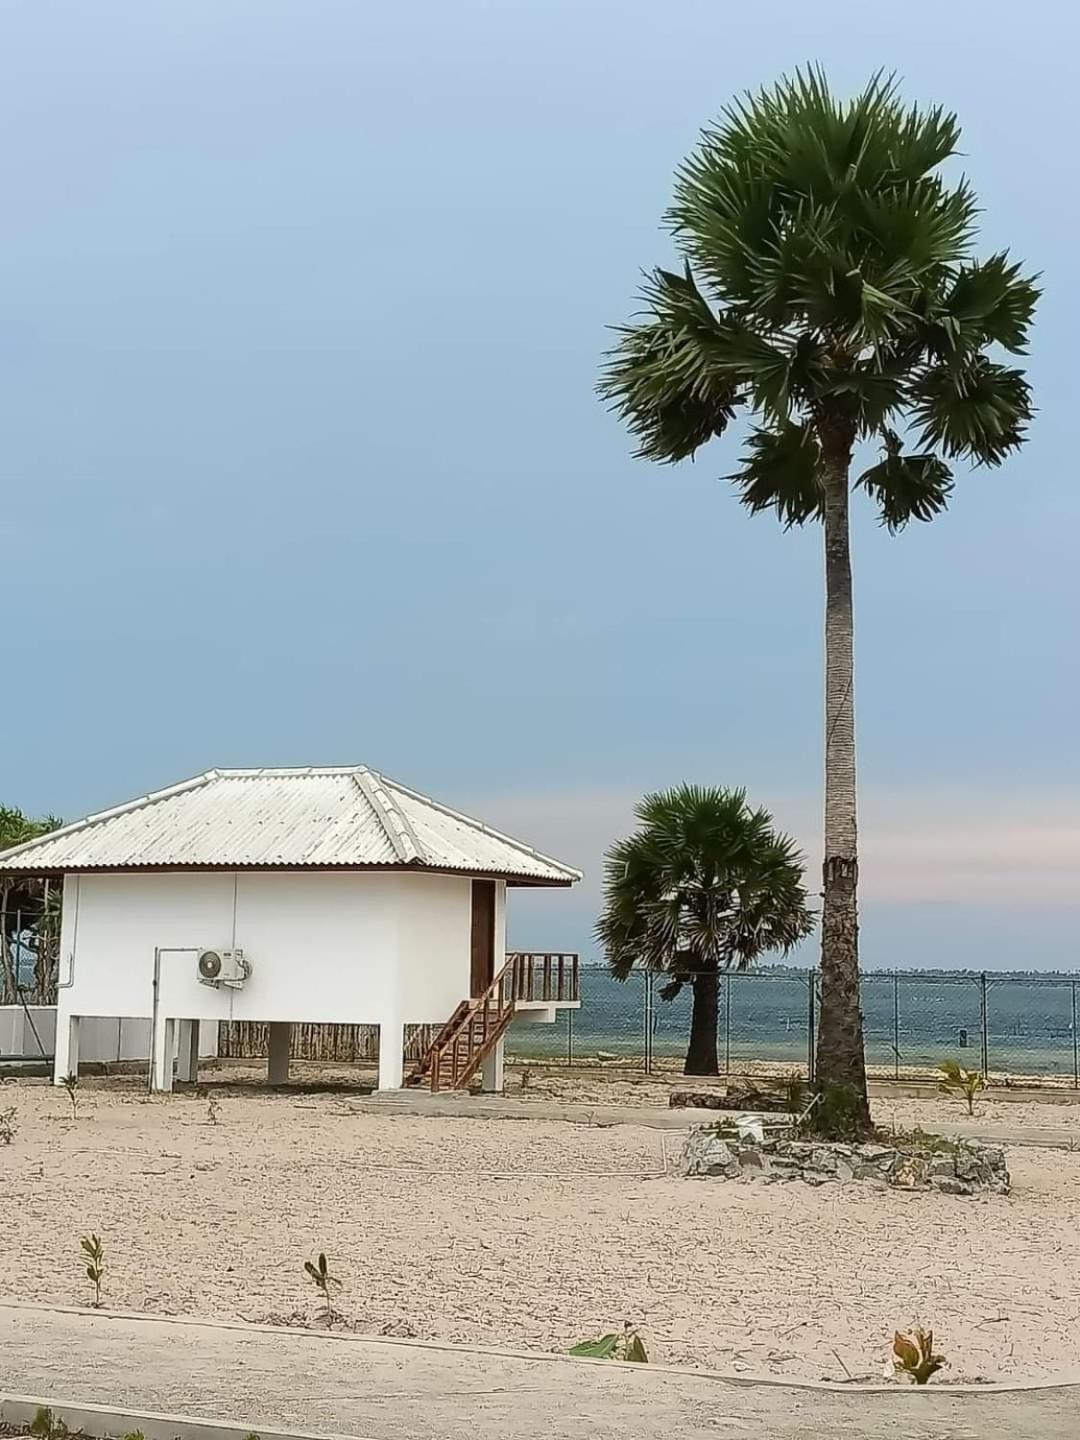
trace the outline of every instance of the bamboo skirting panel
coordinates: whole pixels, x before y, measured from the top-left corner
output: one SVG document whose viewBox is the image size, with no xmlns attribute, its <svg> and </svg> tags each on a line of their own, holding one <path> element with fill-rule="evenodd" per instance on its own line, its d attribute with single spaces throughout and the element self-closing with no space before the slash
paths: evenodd
<svg viewBox="0 0 1080 1440">
<path fill-rule="evenodd" d="M 366 1024 L 327 1024 L 293 1023 L 290 1050 L 292 1059 L 352 1063 L 378 1060 L 378 1026 Z M 264 1023 L 235 1021 L 219 1022 L 218 1055 L 224 1058 L 261 1058 L 268 1054 L 268 1025 Z M 416 1061 L 426 1052 L 438 1027 L 429 1025 L 405 1026 L 405 1060 Z"/>
</svg>

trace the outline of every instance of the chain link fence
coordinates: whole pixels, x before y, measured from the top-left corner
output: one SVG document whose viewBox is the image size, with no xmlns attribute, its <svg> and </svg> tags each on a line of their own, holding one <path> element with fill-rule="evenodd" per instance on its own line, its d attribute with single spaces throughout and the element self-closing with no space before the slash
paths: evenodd
<svg viewBox="0 0 1080 1440">
<path fill-rule="evenodd" d="M 861 988 L 867 1067 L 873 1077 L 932 1081 L 941 1062 L 952 1059 L 997 1083 L 1059 1085 L 1080 1089 L 1080 1052 L 1077 1025 L 1080 1012 L 1080 976 L 899 971 L 864 973 Z M 562 1012 L 555 1025 L 512 1025 L 507 1038 L 507 1058 L 570 1066 L 605 1065 L 646 1073 L 679 1072 L 689 1037 L 692 995 L 688 985 L 670 1002 L 660 997 L 663 978 L 635 972 L 624 982 L 614 980 L 604 967 L 581 967 L 581 1009 Z M 776 968 L 720 976 L 717 1031 L 719 1068 L 723 1075 L 812 1075 L 821 984 L 817 972 Z"/>
</svg>

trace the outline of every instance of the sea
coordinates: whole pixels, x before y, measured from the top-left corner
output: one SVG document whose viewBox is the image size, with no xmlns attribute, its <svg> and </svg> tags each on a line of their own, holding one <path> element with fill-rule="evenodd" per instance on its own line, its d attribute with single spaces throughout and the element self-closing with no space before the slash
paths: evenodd
<svg viewBox="0 0 1080 1440">
<path fill-rule="evenodd" d="M 1080 975 L 1024 972 L 981 974 L 969 971 L 864 972 L 861 989 L 867 1062 L 873 1069 L 899 1075 L 930 1072 L 944 1060 L 1006 1076 L 1037 1076 L 1080 1086 L 1077 1016 L 1080 999 Z M 602 966 L 581 969 L 581 1010 L 564 1012 L 555 1025 L 514 1025 L 508 1036 L 508 1054 L 521 1058 L 580 1061 L 597 1058 L 644 1066 L 647 1060 L 666 1062 L 684 1054 L 689 1030 L 691 996 L 688 989 L 669 1002 L 660 998 L 660 982 L 639 973 L 620 983 Z M 718 1043 L 722 1069 L 764 1064 L 780 1070 L 806 1066 L 819 998 L 815 971 L 765 966 L 755 971 L 723 976 L 720 989 Z"/>
</svg>

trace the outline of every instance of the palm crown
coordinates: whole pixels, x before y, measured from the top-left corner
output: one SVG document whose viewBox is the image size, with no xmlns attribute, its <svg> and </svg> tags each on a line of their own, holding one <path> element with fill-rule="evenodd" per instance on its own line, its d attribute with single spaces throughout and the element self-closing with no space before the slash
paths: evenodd
<svg viewBox="0 0 1080 1440">
<path fill-rule="evenodd" d="M 1020 444 L 1032 411 L 1029 387 L 1021 371 L 990 357 L 994 347 L 1022 355 L 1039 290 L 1003 253 L 980 261 L 970 257 L 978 206 L 965 179 L 949 186 L 938 169 L 956 151 L 960 128 L 951 113 L 903 108 L 892 81 L 878 76 L 851 102 L 836 101 L 819 71 L 808 71 L 727 109 L 679 171 L 667 220 L 686 265 L 681 273 L 656 268 L 645 283 L 645 315 L 620 331 L 599 387 L 635 432 L 640 456 L 669 462 L 685 458 L 726 428 L 742 408 L 758 418 L 734 479 L 751 511 L 773 509 L 788 525 L 822 517 L 824 466 L 846 462 L 856 439 L 878 438 L 883 458 L 858 478 L 890 528 L 931 518 L 948 504 L 953 459 L 995 465 Z"/>
<path fill-rule="evenodd" d="M 596 930 L 614 975 L 624 980 L 635 963 L 673 975 L 676 989 L 684 977 L 706 969 L 741 968 L 768 950 L 788 951 L 812 930 L 813 920 L 803 883 L 803 861 L 793 840 L 775 831 L 768 811 L 748 807 L 744 791 L 686 785 L 645 797 L 634 811 L 641 828 L 611 848 L 605 861 L 605 906 Z"/>
</svg>

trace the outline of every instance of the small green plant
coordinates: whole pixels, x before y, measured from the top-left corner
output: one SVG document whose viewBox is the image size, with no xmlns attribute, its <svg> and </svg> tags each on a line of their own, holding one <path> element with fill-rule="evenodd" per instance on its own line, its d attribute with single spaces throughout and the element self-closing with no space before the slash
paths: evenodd
<svg viewBox="0 0 1080 1440">
<path fill-rule="evenodd" d="M 522 1091 L 528 1090 L 533 1077 L 533 1072 L 530 1066 L 526 1066 L 522 1068 L 520 1075 L 520 1087 Z"/>
<path fill-rule="evenodd" d="M 93 1303 L 96 1308 L 101 1308 L 101 1290 L 104 1271 L 104 1249 L 100 1237 L 94 1234 L 82 1238 L 79 1245 L 86 1263 L 85 1273 L 94 1287 L 95 1295 Z"/>
<path fill-rule="evenodd" d="M 68 1427 L 62 1418 L 55 1417 L 51 1407 L 43 1406 L 37 1409 L 34 1418 L 29 1427 L 29 1433 L 37 1440 L 66 1440 L 70 1433 Z"/>
<path fill-rule="evenodd" d="M 219 1122 L 221 1111 L 221 1107 L 220 1103 L 215 1095 L 209 1094 L 207 1101 L 207 1123 L 216 1126 Z"/>
<path fill-rule="evenodd" d="M 303 1268 L 323 1297 L 325 1305 L 325 1316 L 328 1323 L 332 1321 L 334 1313 L 331 1297 L 331 1287 L 340 1287 L 342 1282 L 329 1272 L 325 1253 L 320 1252 L 316 1262 L 306 1261 Z"/>
<path fill-rule="evenodd" d="M 127 1432 L 122 1438 L 122 1440 L 145 1440 L 144 1432 L 140 1430 L 133 1430 L 135 1431 Z"/>
<path fill-rule="evenodd" d="M 77 1120 L 79 1099 L 78 1092 L 78 1076 L 73 1072 L 62 1078 L 62 1085 L 68 1096 L 72 1109 L 72 1118 Z"/>
<path fill-rule="evenodd" d="M 0 1144 L 9 1145 L 13 1143 L 18 1128 L 16 1123 L 17 1107 L 11 1106 L 0 1110 Z"/>
<path fill-rule="evenodd" d="M 987 1088 L 987 1082 L 982 1073 L 976 1070 L 965 1070 L 954 1059 L 940 1063 L 938 1068 L 943 1077 L 939 1087 L 942 1093 L 962 1096 L 966 1103 L 968 1116 L 973 1116 L 975 1112 L 975 1101 L 978 1095 Z"/>
<path fill-rule="evenodd" d="M 916 1385 L 925 1385 L 934 1374 L 946 1365 L 946 1358 L 933 1352 L 933 1331 L 915 1327 L 909 1334 L 895 1333 L 893 1345 L 896 1370 L 910 1376 Z"/>
<path fill-rule="evenodd" d="M 612 1359 L 633 1363 L 648 1363 L 648 1355 L 643 1341 L 636 1328 L 625 1322 L 621 1332 L 611 1332 L 596 1338 L 580 1342 L 569 1350 L 569 1355 L 589 1358 Z"/>
</svg>

